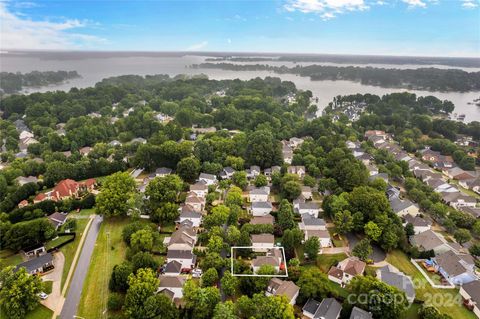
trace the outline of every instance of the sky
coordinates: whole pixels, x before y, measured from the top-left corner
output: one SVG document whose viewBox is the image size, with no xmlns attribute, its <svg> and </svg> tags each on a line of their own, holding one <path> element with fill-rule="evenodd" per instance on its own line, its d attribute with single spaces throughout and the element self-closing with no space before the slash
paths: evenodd
<svg viewBox="0 0 480 319">
<path fill-rule="evenodd" d="M 0 50 L 17 49 L 135 51 L 211 51 L 234 52 L 311 53 L 396 55 L 425 56 L 459 56 L 480 57 L 480 0 L 283 0 L 167 1 L 148 1 L 58 0 L 24 1 L 0 0 Z"/>
</svg>

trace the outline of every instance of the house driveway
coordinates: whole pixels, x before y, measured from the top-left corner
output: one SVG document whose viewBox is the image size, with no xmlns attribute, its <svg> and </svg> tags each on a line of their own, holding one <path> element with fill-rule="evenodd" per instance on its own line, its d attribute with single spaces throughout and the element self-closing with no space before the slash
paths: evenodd
<svg viewBox="0 0 480 319">
<path fill-rule="evenodd" d="M 42 300 L 41 304 L 54 311 L 55 311 L 57 305 L 61 299 L 61 282 L 62 276 L 65 260 L 63 253 L 59 251 L 53 254 L 54 258 L 54 265 L 55 267 L 53 271 L 41 277 L 43 281 L 53 281 L 52 287 L 52 291 L 46 300 Z"/>
</svg>

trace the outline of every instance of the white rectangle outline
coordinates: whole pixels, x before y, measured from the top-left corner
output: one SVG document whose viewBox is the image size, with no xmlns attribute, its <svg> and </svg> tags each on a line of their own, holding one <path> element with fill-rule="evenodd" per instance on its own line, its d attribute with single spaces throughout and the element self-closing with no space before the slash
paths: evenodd
<svg viewBox="0 0 480 319">
<path fill-rule="evenodd" d="M 231 254 L 230 258 L 231 262 L 231 272 L 232 276 L 243 277 L 271 277 L 288 278 L 288 271 L 285 253 L 283 247 L 281 246 L 261 247 L 267 249 L 281 249 L 283 257 L 285 268 L 285 275 L 277 275 L 279 274 L 271 275 L 247 274 L 235 274 L 233 268 L 233 259 L 234 257 L 233 250 L 238 248 L 242 249 L 253 249 L 258 247 L 250 246 L 232 246 L 231 249 Z"/>
</svg>

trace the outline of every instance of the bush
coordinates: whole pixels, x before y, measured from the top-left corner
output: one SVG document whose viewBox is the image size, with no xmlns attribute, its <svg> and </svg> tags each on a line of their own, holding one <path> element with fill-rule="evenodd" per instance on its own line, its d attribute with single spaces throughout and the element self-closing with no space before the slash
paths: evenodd
<svg viewBox="0 0 480 319">
<path fill-rule="evenodd" d="M 109 296 L 107 306 L 108 310 L 113 311 L 117 311 L 121 309 L 124 303 L 124 297 L 122 294 L 116 293 L 111 293 Z"/>
</svg>

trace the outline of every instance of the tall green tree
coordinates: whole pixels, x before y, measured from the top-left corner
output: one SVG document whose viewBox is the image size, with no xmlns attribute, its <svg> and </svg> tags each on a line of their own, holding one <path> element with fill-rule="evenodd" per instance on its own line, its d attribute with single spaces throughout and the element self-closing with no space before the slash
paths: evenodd
<svg viewBox="0 0 480 319">
<path fill-rule="evenodd" d="M 96 208 L 98 213 L 107 216 L 125 216 L 131 208 L 129 201 L 134 195 L 136 191 L 136 185 L 134 180 L 127 172 L 118 172 L 107 177 L 102 185 L 100 194 L 96 198 Z"/>
<path fill-rule="evenodd" d="M 130 318 L 148 318 L 156 313 L 150 313 L 147 300 L 152 297 L 153 297 L 159 285 L 159 281 L 153 270 L 141 268 L 136 273 L 129 276 L 129 287 L 125 299 L 124 310 L 126 315 Z"/>
<path fill-rule="evenodd" d="M 282 229 L 282 230 L 291 229 L 295 227 L 295 224 L 293 212 L 293 206 L 285 199 L 283 199 L 280 204 L 278 212 L 278 223 Z"/>
</svg>

